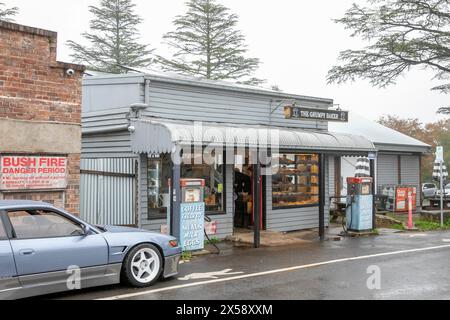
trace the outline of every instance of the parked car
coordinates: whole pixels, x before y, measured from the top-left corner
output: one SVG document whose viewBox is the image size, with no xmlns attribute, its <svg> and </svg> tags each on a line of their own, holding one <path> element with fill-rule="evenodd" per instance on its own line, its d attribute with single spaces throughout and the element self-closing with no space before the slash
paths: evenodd
<svg viewBox="0 0 450 320">
<path fill-rule="evenodd" d="M 424 198 L 431 198 L 435 197 L 438 190 L 436 184 L 432 183 L 425 183 L 423 184 L 422 185 L 422 193 Z"/>
<path fill-rule="evenodd" d="M 141 288 L 152 285 L 162 277 L 167 278 L 176 275 L 181 254 L 181 249 L 176 239 L 172 237 L 143 230 L 123 227 L 107 226 L 93 226 L 64 211 L 42 202 L 22 201 L 0 201 L 0 299 L 14 299 L 84 288 L 121 283 Z"/>
<path fill-rule="evenodd" d="M 444 195 L 446 198 L 450 197 L 450 183 L 448 184 L 444 187 Z M 441 196 L 441 191 L 438 189 L 436 193 L 436 196 L 439 197 Z"/>
</svg>

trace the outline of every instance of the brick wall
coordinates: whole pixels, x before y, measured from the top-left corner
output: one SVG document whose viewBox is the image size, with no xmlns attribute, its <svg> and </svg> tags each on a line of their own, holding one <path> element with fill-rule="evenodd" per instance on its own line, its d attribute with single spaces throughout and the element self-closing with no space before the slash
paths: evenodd
<svg viewBox="0 0 450 320">
<path fill-rule="evenodd" d="M 84 70 L 83 66 L 58 62 L 56 60 L 57 34 L 53 32 L 0 21 L 0 122 L 5 119 L 23 120 L 29 123 L 68 123 L 80 128 L 80 140 L 81 138 L 81 94 L 82 86 L 81 81 Z M 68 153 L 60 154 L 68 157 L 68 188 L 64 191 L 49 191 L 41 192 L 37 191 L 29 192 L 23 191 L 11 193 L 5 192 L 1 195 L 5 199 L 22 199 L 44 201 L 63 207 L 73 213 L 78 213 L 79 205 L 80 151 L 77 147 Z M 14 154 L 19 148 L 15 150 L 4 150 L 0 149 L 0 154 Z M 27 140 L 27 132 L 14 132 L 13 134 L 19 134 L 21 139 Z M 75 69 L 75 75 L 71 76 L 67 75 L 67 69 Z M 47 151 L 43 145 L 40 149 L 39 155 L 45 155 Z M 26 150 L 20 150 L 21 154 L 34 155 Z M 55 155 L 54 149 L 50 154 Z M 58 136 L 58 131 L 53 133 Z"/>
</svg>

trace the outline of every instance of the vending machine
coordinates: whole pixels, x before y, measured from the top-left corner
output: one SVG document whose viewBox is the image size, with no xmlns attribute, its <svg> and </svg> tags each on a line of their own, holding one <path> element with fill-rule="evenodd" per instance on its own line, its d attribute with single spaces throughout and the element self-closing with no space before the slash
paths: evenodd
<svg viewBox="0 0 450 320">
<path fill-rule="evenodd" d="M 373 230 L 373 224 L 373 179 L 364 177 L 365 178 L 347 178 L 348 190 L 346 216 L 346 225 L 348 231 L 357 231 L 355 232 Z"/>
<path fill-rule="evenodd" d="M 205 205 L 204 198 L 205 180 L 201 179 L 181 179 L 181 194 L 180 217 L 180 243 L 184 251 L 196 251 L 204 249 L 205 235 L 204 237 L 205 221 Z"/>
</svg>

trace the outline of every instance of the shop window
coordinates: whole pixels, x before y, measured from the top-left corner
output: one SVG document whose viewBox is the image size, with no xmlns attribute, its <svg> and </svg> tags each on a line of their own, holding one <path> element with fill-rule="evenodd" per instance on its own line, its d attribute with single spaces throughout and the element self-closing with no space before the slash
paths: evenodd
<svg viewBox="0 0 450 320">
<path fill-rule="evenodd" d="M 275 173 L 272 179 L 272 192 L 273 209 L 292 208 L 306 206 L 314 206 L 319 205 L 319 155 L 313 154 L 284 154 L 275 156 L 279 158 Z"/>
<path fill-rule="evenodd" d="M 159 158 L 149 158 L 148 161 L 147 173 L 148 187 L 148 207 L 149 219 L 166 219 L 168 211 L 170 207 L 170 195 L 169 180 L 172 176 L 172 165 L 170 156 L 163 156 Z"/>
<path fill-rule="evenodd" d="M 205 179 L 205 195 L 204 195 L 206 207 L 206 211 L 210 213 L 225 213 L 225 189 L 224 170 L 225 166 L 216 164 L 212 165 L 203 164 L 199 165 L 186 165 L 188 164 L 182 166 L 182 173 L 181 171 L 182 178 L 191 179 Z"/>
</svg>

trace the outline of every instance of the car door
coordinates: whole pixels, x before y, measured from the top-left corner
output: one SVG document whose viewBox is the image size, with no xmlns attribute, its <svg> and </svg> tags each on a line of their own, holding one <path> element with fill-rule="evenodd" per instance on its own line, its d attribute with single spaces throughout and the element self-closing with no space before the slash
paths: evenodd
<svg viewBox="0 0 450 320">
<path fill-rule="evenodd" d="M 13 295 L 15 290 L 19 288 L 20 286 L 17 275 L 16 268 L 14 261 L 12 249 L 8 237 L 3 220 L 6 218 L 3 216 L 4 212 L 0 212 L 0 299 L 7 299 L 11 295 Z"/>
<path fill-rule="evenodd" d="M 24 286 L 42 285 L 48 283 L 65 283 L 71 274 L 69 269 L 83 271 L 79 276 L 93 278 L 104 276 L 108 262 L 108 245 L 102 235 L 94 231 L 84 234 L 83 226 L 60 212 L 49 210 L 15 210 L 6 213 L 13 230 L 13 237 L 10 241 L 16 263 L 20 282 Z"/>
</svg>

